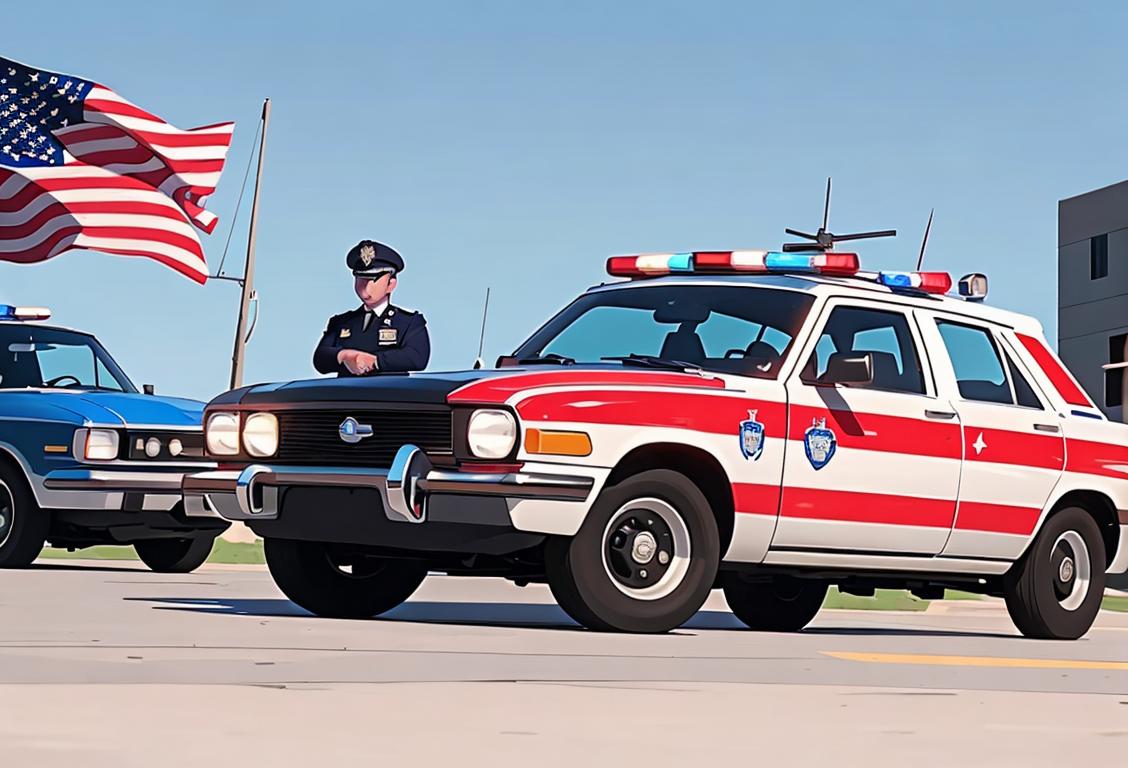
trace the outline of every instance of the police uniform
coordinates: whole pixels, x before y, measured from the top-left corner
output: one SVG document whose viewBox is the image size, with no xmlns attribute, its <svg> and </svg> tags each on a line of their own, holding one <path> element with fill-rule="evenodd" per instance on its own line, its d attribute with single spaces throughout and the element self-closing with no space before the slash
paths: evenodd
<svg viewBox="0 0 1128 768">
<path fill-rule="evenodd" d="M 370 374 L 421 370 L 426 367 L 430 354 L 430 341 L 425 319 L 421 313 L 401 308 L 388 302 L 371 312 L 365 306 L 331 317 L 313 356 L 314 368 L 321 373 L 337 373 L 341 378 L 354 376 L 337 358 L 342 349 L 354 349 L 373 354 L 376 358 L 376 367 Z M 376 279 L 389 271 L 395 276 L 404 269 L 404 261 L 395 250 L 383 244 L 365 240 L 349 251 L 346 261 L 354 276 Z"/>
</svg>

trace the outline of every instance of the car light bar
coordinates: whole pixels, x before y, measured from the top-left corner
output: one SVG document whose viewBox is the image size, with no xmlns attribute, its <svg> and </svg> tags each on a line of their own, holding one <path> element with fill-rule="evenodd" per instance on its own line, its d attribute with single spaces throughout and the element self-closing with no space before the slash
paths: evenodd
<svg viewBox="0 0 1128 768">
<path fill-rule="evenodd" d="M 0 304 L 0 320 L 45 320 L 50 318 L 51 312 L 48 308 L 42 307 L 19 307 L 10 305 Z"/>
<path fill-rule="evenodd" d="M 909 288 L 935 294 L 944 294 L 949 292 L 954 284 L 950 274 L 943 272 L 880 272 L 878 276 L 878 282 L 890 288 Z"/>
<path fill-rule="evenodd" d="M 811 252 L 776 252 L 755 250 L 715 252 L 716 251 L 612 257 L 606 262 L 609 275 L 620 277 L 645 277 L 684 273 L 752 273 L 795 272 L 842 276 L 854 276 L 860 269 L 859 257 L 853 253 Z"/>
</svg>

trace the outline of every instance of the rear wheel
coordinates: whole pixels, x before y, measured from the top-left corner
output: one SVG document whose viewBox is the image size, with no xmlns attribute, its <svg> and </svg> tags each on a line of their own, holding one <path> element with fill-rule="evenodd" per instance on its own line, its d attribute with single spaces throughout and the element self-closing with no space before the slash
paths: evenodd
<svg viewBox="0 0 1128 768">
<path fill-rule="evenodd" d="M 1070 507 L 1061 510 L 1049 518 L 1028 550 L 1006 575 L 1003 583 L 1008 611 L 1017 628 L 1027 637 L 1045 639 L 1078 639 L 1089 630 L 1099 611 L 1105 584 L 1106 553 L 1100 529 L 1091 515 L 1082 508 Z"/>
<path fill-rule="evenodd" d="M 632 632 L 666 632 L 683 624 L 697 612 L 709 594 L 718 570 L 720 547 L 716 521 L 700 488 L 682 474 L 667 470 L 651 470 L 631 477 L 602 491 L 575 537 L 551 539 L 546 546 L 546 567 L 550 588 L 562 608 L 579 623 L 593 630 Z"/>
<path fill-rule="evenodd" d="M 381 558 L 361 557 L 348 562 L 335 554 L 331 546 L 323 543 L 267 538 L 264 543 L 266 562 L 276 584 L 287 597 L 302 608 L 318 616 L 337 618 L 368 618 L 386 612 L 406 601 L 422 583 L 428 571 L 422 562 Z"/>
<path fill-rule="evenodd" d="M 744 574 L 728 573 L 723 578 L 723 590 L 731 611 L 751 629 L 763 631 L 794 632 L 801 630 L 816 616 L 827 594 L 828 586 L 825 582 L 795 578 L 788 576 L 777 576 L 767 580 L 753 580 Z"/>
<path fill-rule="evenodd" d="M 47 512 L 39 508 L 23 477 L 10 466 L 0 465 L 0 568 L 24 568 L 31 564 L 42 550 L 50 527 L 50 517 Z"/>
<path fill-rule="evenodd" d="M 214 544 L 214 536 L 199 536 L 190 538 L 145 540 L 134 543 L 135 551 L 142 562 L 154 572 L 163 573 L 190 573 L 202 565 L 210 555 Z"/>
</svg>

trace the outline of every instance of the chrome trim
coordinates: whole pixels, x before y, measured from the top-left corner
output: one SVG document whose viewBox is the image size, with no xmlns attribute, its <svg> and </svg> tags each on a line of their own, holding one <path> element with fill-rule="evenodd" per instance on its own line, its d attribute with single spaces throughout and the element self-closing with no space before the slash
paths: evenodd
<svg viewBox="0 0 1128 768">
<path fill-rule="evenodd" d="M 484 474 L 435 469 L 424 452 L 410 444 L 400 448 L 390 469 L 264 465 L 252 464 L 241 470 L 217 470 L 185 475 L 181 486 L 186 508 L 193 510 L 214 509 L 229 520 L 262 520 L 278 518 L 278 489 L 294 486 L 368 488 L 379 491 L 385 504 L 387 518 L 414 523 L 425 522 L 428 497 L 433 494 L 496 496 L 514 500 L 527 499 L 566 501 L 585 501 L 595 485 L 595 478 L 526 472 Z M 263 496 L 261 505 L 255 505 L 256 491 L 261 487 Z"/>
<path fill-rule="evenodd" d="M 92 428 L 97 428 L 123 430 L 192 432 L 203 433 L 203 424 L 187 425 L 167 425 L 123 422 L 118 424 L 105 424 L 85 421 L 82 426 Z"/>
<path fill-rule="evenodd" d="M 44 479 L 44 487 L 51 490 L 155 493 L 174 494 L 180 491 L 185 474 L 180 472 L 126 472 L 89 469 L 59 469 L 48 472 Z"/>
</svg>

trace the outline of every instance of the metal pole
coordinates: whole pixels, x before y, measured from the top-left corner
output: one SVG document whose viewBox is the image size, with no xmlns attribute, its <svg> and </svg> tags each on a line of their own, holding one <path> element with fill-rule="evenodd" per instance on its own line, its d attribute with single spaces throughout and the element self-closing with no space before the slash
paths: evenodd
<svg viewBox="0 0 1128 768">
<path fill-rule="evenodd" d="M 270 100 L 265 98 L 262 113 L 262 126 L 255 186 L 250 221 L 247 252 L 242 287 L 241 300 L 234 343 L 230 384 L 230 389 L 241 388 L 243 381 L 244 359 L 246 338 L 245 334 L 246 322 L 253 286 L 255 250 L 257 223 L 265 149 L 270 110 Z"/>
</svg>

